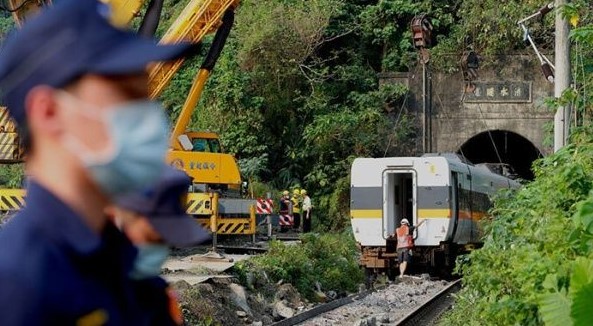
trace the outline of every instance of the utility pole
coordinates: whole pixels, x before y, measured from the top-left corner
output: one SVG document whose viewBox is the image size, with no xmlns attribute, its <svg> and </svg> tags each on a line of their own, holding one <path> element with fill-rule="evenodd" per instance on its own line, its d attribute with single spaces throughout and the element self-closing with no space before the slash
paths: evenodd
<svg viewBox="0 0 593 326">
<path fill-rule="evenodd" d="M 431 75 L 427 66 L 428 63 L 422 59 L 423 83 L 423 117 L 424 115 L 423 124 L 423 148 L 425 153 L 432 153 L 432 97 L 432 84 Z"/>
<path fill-rule="evenodd" d="M 432 109 L 431 107 L 432 99 L 431 95 L 432 91 L 431 75 L 427 66 L 430 59 L 428 48 L 432 46 L 432 32 L 433 28 L 432 24 L 425 14 L 421 14 L 414 17 L 410 25 L 414 47 L 419 50 L 420 61 L 422 65 L 423 79 L 422 83 L 423 99 L 423 149 L 424 153 L 428 153 L 432 152 Z"/>
<path fill-rule="evenodd" d="M 570 54 L 569 31 L 569 26 L 567 20 L 563 18 L 560 11 L 563 5 L 567 4 L 567 0 L 555 0 L 555 5 L 556 10 L 555 15 L 555 65 L 554 94 L 555 98 L 560 98 L 563 92 L 570 87 Z M 569 133 L 570 113 L 570 105 L 558 106 L 554 119 L 554 152 L 556 152 L 566 145 Z"/>
</svg>

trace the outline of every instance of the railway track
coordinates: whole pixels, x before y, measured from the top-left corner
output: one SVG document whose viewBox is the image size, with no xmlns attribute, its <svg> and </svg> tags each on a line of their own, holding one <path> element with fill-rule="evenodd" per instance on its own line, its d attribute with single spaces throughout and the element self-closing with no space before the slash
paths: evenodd
<svg viewBox="0 0 593 326">
<path fill-rule="evenodd" d="M 393 325 L 430 325 L 440 317 L 443 312 L 451 306 L 453 298 L 449 295 L 457 291 L 460 285 L 459 281 L 455 281 L 432 293 L 418 293 L 416 289 L 407 293 L 401 286 L 412 288 L 420 284 L 418 278 L 401 283 L 382 286 L 320 305 L 289 318 L 272 324 L 278 326 L 307 325 L 346 325 L 357 324 L 364 325 L 370 324 L 365 319 L 372 319 L 382 323 Z M 377 306 L 377 296 L 382 296 L 392 311 L 391 312 L 373 313 L 360 307 Z M 393 292 L 398 293 L 405 293 L 404 297 L 408 297 L 410 302 L 399 302 L 391 301 Z M 350 319 L 335 318 L 336 316 L 345 315 L 356 316 L 357 322 Z M 418 296 L 409 295 L 416 292 Z M 375 324 L 374 320 L 371 324 Z"/>
<path fill-rule="evenodd" d="M 454 301 L 452 294 L 458 291 L 461 287 L 461 280 L 456 280 L 435 295 L 429 299 L 416 309 L 394 324 L 400 326 L 425 325 L 433 325 L 439 319 L 441 315 L 453 305 Z"/>
<path fill-rule="evenodd" d="M 387 286 L 381 286 L 371 290 L 367 290 L 361 293 L 356 294 L 329 302 L 325 304 L 319 305 L 311 309 L 298 314 L 293 317 L 286 319 L 280 321 L 273 324 L 273 326 L 291 326 L 299 324 L 332 310 L 345 305 L 350 304 L 358 300 L 362 299 L 371 293 L 378 290 L 385 288 Z"/>
</svg>

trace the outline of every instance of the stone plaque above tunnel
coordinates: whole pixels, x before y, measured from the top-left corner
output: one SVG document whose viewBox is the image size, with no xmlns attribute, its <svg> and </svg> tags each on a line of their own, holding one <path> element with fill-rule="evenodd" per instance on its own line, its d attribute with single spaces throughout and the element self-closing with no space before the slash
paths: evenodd
<svg viewBox="0 0 593 326">
<path fill-rule="evenodd" d="M 474 91 L 466 94 L 464 102 L 469 103 L 532 103 L 532 82 L 502 81 L 472 82 L 475 87 Z"/>
</svg>

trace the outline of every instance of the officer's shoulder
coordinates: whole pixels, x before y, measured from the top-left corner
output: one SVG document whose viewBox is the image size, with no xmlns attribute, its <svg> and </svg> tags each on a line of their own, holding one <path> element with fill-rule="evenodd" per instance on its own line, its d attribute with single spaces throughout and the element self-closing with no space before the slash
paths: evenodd
<svg viewBox="0 0 593 326">
<path fill-rule="evenodd" d="M 21 277 L 26 279 L 31 272 L 38 269 L 39 265 L 48 260 L 50 252 L 52 251 L 53 245 L 45 238 L 41 228 L 25 219 L 30 218 L 25 213 L 18 214 L 5 224 L 0 231 L 0 271 L 3 274 L 9 272 L 14 272 Z"/>
</svg>

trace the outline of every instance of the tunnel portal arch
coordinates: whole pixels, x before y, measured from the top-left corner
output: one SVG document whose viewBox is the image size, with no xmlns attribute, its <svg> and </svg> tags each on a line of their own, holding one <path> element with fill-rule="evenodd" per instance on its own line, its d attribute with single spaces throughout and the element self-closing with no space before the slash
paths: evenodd
<svg viewBox="0 0 593 326">
<path fill-rule="evenodd" d="M 474 164 L 485 163 L 506 163 L 513 167 L 514 171 L 521 179 L 532 180 L 534 175 L 531 169 L 532 163 L 537 159 L 542 157 L 542 153 L 531 141 L 519 134 L 508 130 L 488 130 L 477 134 L 466 141 L 458 148 L 457 153 L 462 155 L 469 161 Z"/>
</svg>

